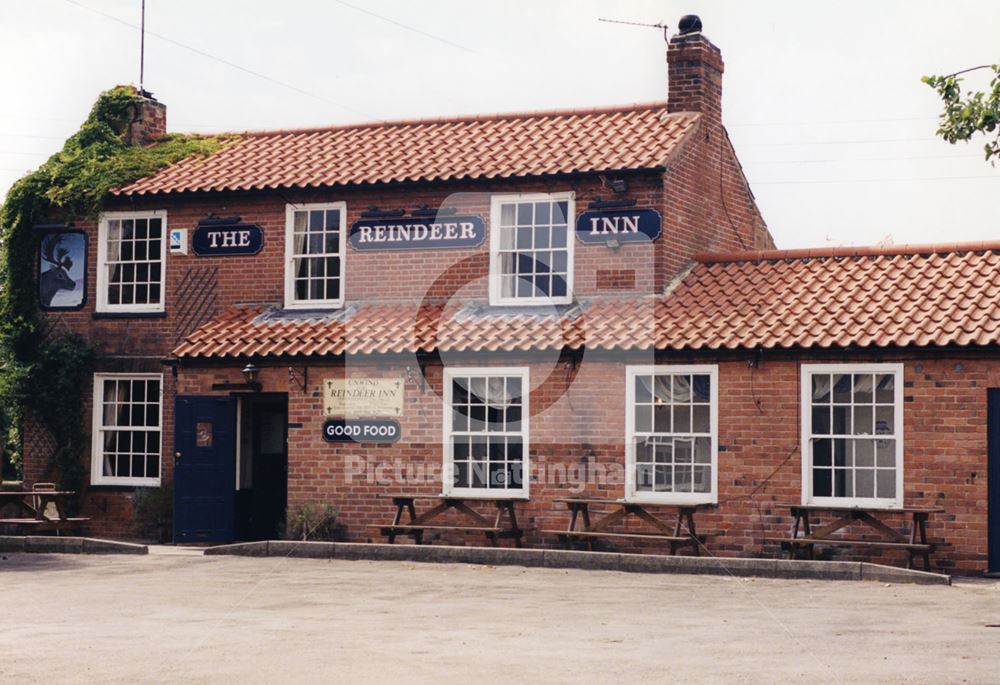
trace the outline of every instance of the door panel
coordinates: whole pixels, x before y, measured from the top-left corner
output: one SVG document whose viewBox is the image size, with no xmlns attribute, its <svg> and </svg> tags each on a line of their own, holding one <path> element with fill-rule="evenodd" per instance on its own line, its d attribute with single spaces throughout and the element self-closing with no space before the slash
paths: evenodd
<svg viewBox="0 0 1000 685">
<path fill-rule="evenodd" d="M 989 571 L 1000 573 L 1000 388 L 988 390 L 988 541 Z"/>
<path fill-rule="evenodd" d="M 174 513 L 174 542 L 231 542 L 234 534 L 235 504 L 235 446 L 236 398 L 211 396 L 180 396 L 176 399 L 175 414 Z"/>
</svg>

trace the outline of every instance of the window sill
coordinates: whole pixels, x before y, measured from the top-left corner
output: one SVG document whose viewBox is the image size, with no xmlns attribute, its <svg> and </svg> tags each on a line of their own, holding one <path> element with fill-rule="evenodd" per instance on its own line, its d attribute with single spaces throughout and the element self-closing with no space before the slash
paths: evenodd
<svg viewBox="0 0 1000 685">
<path fill-rule="evenodd" d="M 130 493 L 140 489 L 160 487 L 161 483 L 135 484 L 117 484 L 105 483 L 95 484 L 91 483 L 87 488 L 87 492 L 92 493 Z"/>
<path fill-rule="evenodd" d="M 814 498 L 803 503 L 802 506 L 808 506 L 820 508 L 824 507 L 828 507 L 832 509 L 855 509 L 873 511 L 897 511 L 905 509 L 903 502 L 870 499 L 868 500 L 852 498 Z"/>
<path fill-rule="evenodd" d="M 159 319 L 166 318 L 167 314 L 166 311 L 126 312 L 127 311 L 117 312 L 100 312 L 96 311 L 92 313 L 92 319 L 117 319 L 136 318 Z"/>
<path fill-rule="evenodd" d="M 624 497 L 623 502 L 628 504 L 674 506 L 716 506 L 718 503 L 717 497 L 712 496 L 684 497 L 662 497 L 635 495 Z"/>
</svg>

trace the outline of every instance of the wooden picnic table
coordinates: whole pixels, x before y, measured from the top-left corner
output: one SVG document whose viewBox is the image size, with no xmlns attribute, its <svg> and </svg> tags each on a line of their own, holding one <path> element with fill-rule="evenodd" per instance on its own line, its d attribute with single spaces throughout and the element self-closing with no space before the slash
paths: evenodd
<svg viewBox="0 0 1000 685">
<path fill-rule="evenodd" d="M 794 558 L 796 551 L 802 549 L 806 551 L 808 558 L 813 559 L 815 545 L 854 547 L 866 547 L 907 550 L 909 557 L 907 567 L 912 569 L 915 555 L 920 555 L 923 559 L 925 570 L 930 570 L 929 554 L 934 551 L 935 545 L 927 541 L 926 524 L 931 514 L 944 512 L 942 507 L 906 507 L 890 509 L 869 507 L 824 505 L 779 504 L 776 507 L 788 507 L 793 518 L 790 538 L 766 538 L 773 542 L 780 542 L 789 553 L 789 558 Z M 908 533 L 894 529 L 878 518 L 879 514 L 887 515 L 898 514 L 908 515 L 912 520 Z M 865 533 L 878 535 L 878 539 L 836 537 L 832 534 L 858 522 Z M 836 518 L 822 525 L 814 526 L 811 516 L 816 513 L 829 514 Z"/>
<path fill-rule="evenodd" d="M 370 526 L 377 529 L 393 544 L 397 535 L 408 535 L 413 537 L 416 544 L 422 544 L 424 532 L 429 531 L 483 533 L 491 545 L 496 545 L 499 539 L 512 538 L 517 548 L 522 546 L 523 529 L 518 526 L 514 505 L 519 501 L 525 501 L 525 497 L 497 495 L 468 496 L 396 493 L 376 495 L 380 498 L 391 499 L 397 508 L 391 524 Z M 449 510 L 455 510 L 470 523 L 464 525 L 448 524 L 437 520 Z M 490 503 L 496 510 L 495 516 L 491 519 L 471 508 L 472 503 Z M 418 515 L 415 504 L 417 500 L 438 501 L 436 505 Z M 403 519 L 404 510 L 408 515 L 407 520 Z"/>
<path fill-rule="evenodd" d="M 658 540 L 668 542 L 671 554 L 675 554 L 680 547 L 691 547 L 696 557 L 706 537 L 697 533 L 694 518 L 697 511 L 716 506 L 712 504 L 694 504 L 690 505 L 659 503 L 646 503 L 615 499 L 576 497 L 555 499 L 567 505 L 572 515 L 566 530 L 546 530 L 541 532 L 558 536 L 568 548 L 573 540 L 585 540 L 592 551 L 594 538 Z M 652 531 L 610 532 L 611 527 L 626 521 L 630 517 L 635 517 L 652 526 Z M 676 511 L 676 519 L 672 522 L 651 512 L 650 508 L 667 508 Z M 591 505 L 611 507 L 611 512 L 592 512 Z M 583 525 L 582 529 L 577 526 L 579 520 Z M 596 514 L 598 518 L 591 518 Z"/>
<path fill-rule="evenodd" d="M 66 515 L 66 500 L 75 495 L 76 491 L 64 491 L 45 489 L 34 489 L 30 490 L 0 490 L 0 507 L 11 502 L 18 504 L 27 516 L 0 519 L 0 524 L 14 525 L 28 527 L 38 530 L 54 530 L 57 534 L 63 530 L 77 527 L 90 519 L 85 517 L 70 517 Z M 54 510 L 55 516 L 47 515 L 50 504 Z"/>
</svg>

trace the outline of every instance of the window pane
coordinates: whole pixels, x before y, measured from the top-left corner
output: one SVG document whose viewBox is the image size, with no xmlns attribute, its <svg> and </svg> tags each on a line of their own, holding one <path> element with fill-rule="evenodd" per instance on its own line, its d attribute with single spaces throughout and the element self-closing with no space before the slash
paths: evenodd
<svg viewBox="0 0 1000 685">
<path fill-rule="evenodd" d="M 853 402 L 856 404 L 869 404 L 873 402 L 874 393 L 873 392 L 873 382 L 874 376 L 867 374 L 855 374 L 853 388 Z"/>
<path fill-rule="evenodd" d="M 832 441 L 828 439 L 820 439 L 813 442 L 813 462 L 814 466 L 820 466 L 827 467 L 832 466 L 832 458 L 833 450 Z"/>
<path fill-rule="evenodd" d="M 828 406 L 814 406 L 812 409 L 812 433 L 815 435 L 826 435 L 831 433 L 831 408 Z"/>
<path fill-rule="evenodd" d="M 814 374 L 812 377 L 812 400 L 814 404 L 828 404 L 831 400 L 831 379 L 830 375 L 824 374 Z"/>
<path fill-rule="evenodd" d="M 876 449 L 876 465 L 880 467 L 892 467 L 896 466 L 896 441 L 891 439 L 886 440 L 879 440 L 875 441 Z"/>
<path fill-rule="evenodd" d="M 890 405 L 884 406 L 878 405 L 875 411 L 875 433 L 879 435 L 891 435 L 895 433 L 894 411 L 894 407 Z"/>
<path fill-rule="evenodd" d="M 876 473 L 877 483 L 876 496 L 880 498 L 892 499 L 896 497 L 896 473 L 894 469 L 879 469 Z"/>
<path fill-rule="evenodd" d="M 850 403 L 851 399 L 852 379 L 851 375 L 839 374 L 833 374 L 833 402 L 839 404 Z"/>
<path fill-rule="evenodd" d="M 693 405 L 692 412 L 692 431 L 696 433 L 706 433 L 710 432 L 710 405 Z"/>
<path fill-rule="evenodd" d="M 875 491 L 875 469 L 855 469 L 855 496 L 859 497 L 868 498 L 874 497 Z"/>
<path fill-rule="evenodd" d="M 894 374 L 881 374 L 876 376 L 877 382 L 875 399 L 879 404 L 886 403 L 890 404 L 895 402 L 895 379 Z"/>
<path fill-rule="evenodd" d="M 875 464 L 875 441 L 868 439 L 860 439 L 854 441 L 854 460 L 855 466 L 862 467 L 873 467 Z"/>
<path fill-rule="evenodd" d="M 873 406 L 855 406 L 853 417 L 853 433 L 856 435 L 873 435 Z"/>
</svg>

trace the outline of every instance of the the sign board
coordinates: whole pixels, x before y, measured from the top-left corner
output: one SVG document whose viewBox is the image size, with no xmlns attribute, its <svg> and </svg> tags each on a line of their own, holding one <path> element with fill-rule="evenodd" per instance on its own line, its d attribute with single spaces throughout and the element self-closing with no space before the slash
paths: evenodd
<svg viewBox="0 0 1000 685">
<path fill-rule="evenodd" d="M 253 255 L 259 253 L 263 246 L 263 230 L 256 224 L 233 223 L 219 224 L 207 222 L 202 222 L 194 231 L 191 242 L 192 249 L 195 254 L 201 256 L 220 256 Z"/>
<path fill-rule="evenodd" d="M 613 239 L 620 243 L 653 241 L 658 238 L 662 231 L 662 221 L 659 213 L 651 209 L 617 209 L 613 210 L 592 210 L 581 213 L 577 219 L 576 234 L 579 241 L 586 244 L 606 244 Z"/>
<path fill-rule="evenodd" d="M 404 383 L 402 379 L 388 378 L 341 378 L 339 379 L 324 379 L 323 384 L 324 416 L 355 417 L 401 416 L 403 412 L 404 392 Z"/>
<path fill-rule="evenodd" d="M 335 418 L 323 422 L 323 439 L 328 442 L 343 443 L 393 443 L 399 440 L 401 435 L 401 429 L 398 421 L 389 419 L 357 419 Z"/>
<path fill-rule="evenodd" d="M 169 234 L 169 252 L 172 254 L 179 254 L 186 255 L 188 252 L 188 229 L 184 228 L 178 229 L 170 229 Z"/>
<path fill-rule="evenodd" d="M 472 215 L 431 218 L 419 218 L 363 219 L 352 224 L 350 230 L 350 243 L 356 251 L 379 251 L 465 248 L 480 246 L 486 239 L 486 224 L 482 217 Z"/>
</svg>

